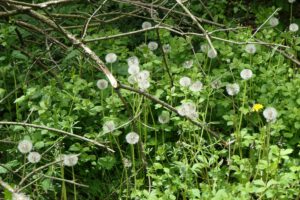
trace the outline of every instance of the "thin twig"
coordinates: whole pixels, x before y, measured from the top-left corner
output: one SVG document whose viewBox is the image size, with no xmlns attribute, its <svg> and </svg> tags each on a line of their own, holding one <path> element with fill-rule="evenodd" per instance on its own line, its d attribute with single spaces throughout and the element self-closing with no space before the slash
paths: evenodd
<svg viewBox="0 0 300 200">
<path fill-rule="evenodd" d="M 12 193 L 14 193 L 15 192 L 13 188 L 7 183 L 3 181 L 2 180 L 0 177 L 0 185 Z"/>
<path fill-rule="evenodd" d="M 158 43 L 160 47 L 161 52 L 162 52 L 164 64 L 165 67 L 168 75 L 170 79 L 170 85 L 171 87 L 169 88 L 172 88 L 174 84 L 174 81 L 169 67 L 166 55 L 163 49 L 162 43 L 160 37 L 159 29 L 156 29 L 157 36 L 158 40 Z"/>
<path fill-rule="evenodd" d="M 33 124 L 18 122 L 12 122 L 4 121 L 0 121 L 0 125 L 17 125 L 26 127 L 30 127 L 47 130 L 50 131 L 58 133 L 79 139 L 93 144 L 106 149 L 111 152 L 113 152 L 115 151 L 106 146 L 95 141 L 82 136 L 71 133 L 57 129 L 44 126 Z"/>
<path fill-rule="evenodd" d="M 51 162 L 39 167 L 35 169 L 29 173 L 20 181 L 18 185 L 20 186 L 21 185 L 31 176 L 35 174 L 37 172 L 41 170 L 57 163 L 61 162 L 61 160 L 58 160 Z"/>
<path fill-rule="evenodd" d="M 280 9 L 281 8 L 277 8 L 264 22 L 265 23 L 262 23 L 252 35 L 250 38 L 250 40 L 254 37 L 261 28 L 274 16 Z"/>
<path fill-rule="evenodd" d="M 210 37 L 207 32 L 203 27 L 197 20 L 195 16 L 191 13 L 187 7 L 182 4 L 181 0 L 176 0 L 177 2 L 182 8 L 190 17 L 202 32 L 204 34 L 207 41 L 212 51 L 216 54 L 217 54 L 217 53 L 211 41 Z"/>
<path fill-rule="evenodd" d="M 60 181 L 64 181 L 68 183 L 70 183 L 74 185 L 78 185 L 77 186 L 89 188 L 89 186 L 84 184 L 77 183 L 71 180 L 64 179 L 56 177 L 50 176 L 43 174 L 41 175 L 44 176 L 46 178 L 47 178 Z"/>
<path fill-rule="evenodd" d="M 102 7 L 107 1 L 108 0 L 104 0 L 102 4 L 98 7 L 88 19 L 84 26 L 82 33 L 82 35 L 81 39 L 84 39 L 86 35 L 87 30 L 90 22 L 92 19 L 96 14 Z"/>
<path fill-rule="evenodd" d="M 84 44 L 71 33 L 62 27 L 57 24 L 53 21 L 45 16 L 35 11 L 31 10 L 28 10 L 29 14 L 33 17 L 53 28 L 54 28 L 66 36 L 68 39 L 74 46 L 79 47 L 83 50 L 83 52 L 87 55 L 97 64 L 96 68 L 100 70 L 105 74 L 113 88 L 117 88 L 118 84 L 116 79 L 109 70 L 101 59 L 97 56 L 95 52 L 90 49 L 89 47 Z"/>
</svg>

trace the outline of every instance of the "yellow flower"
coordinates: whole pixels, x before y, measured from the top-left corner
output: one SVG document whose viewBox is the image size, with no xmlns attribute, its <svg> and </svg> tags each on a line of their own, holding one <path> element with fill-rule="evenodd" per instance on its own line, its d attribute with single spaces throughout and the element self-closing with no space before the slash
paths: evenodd
<svg viewBox="0 0 300 200">
<path fill-rule="evenodd" d="M 252 112 L 259 112 L 262 108 L 263 110 L 263 105 L 261 104 L 254 104 L 252 108 Z"/>
</svg>

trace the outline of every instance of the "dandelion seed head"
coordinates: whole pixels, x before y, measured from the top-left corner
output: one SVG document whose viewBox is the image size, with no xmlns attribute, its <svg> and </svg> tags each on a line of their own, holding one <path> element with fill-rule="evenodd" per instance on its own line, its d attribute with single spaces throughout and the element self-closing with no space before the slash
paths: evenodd
<svg viewBox="0 0 300 200">
<path fill-rule="evenodd" d="M 114 53 L 108 53 L 105 57 L 106 63 L 112 63 L 116 62 L 117 58 L 117 55 Z"/>
<path fill-rule="evenodd" d="M 202 44 L 200 48 L 202 49 L 200 50 L 204 53 L 207 53 L 209 49 L 209 46 L 206 44 Z"/>
<path fill-rule="evenodd" d="M 139 81 L 143 81 L 147 80 L 150 76 L 150 72 L 146 70 L 144 70 L 140 72 L 137 74 L 137 80 Z"/>
<path fill-rule="evenodd" d="M 245 80 L 246 80 L 250 79 L 253 75 L 252 71 L 249 69 L 243 69 L 240 73 L 241 78 Z"/>
<path fill-rule="evenodd" d="M 159 123 L 164 124 L 165 124 L 169 123 L 170 119 L 170 113 L 167 111 L 161 111 L 163 112 L 159 115 L 158 119 Z"/>
<path fill-rule="evenodd" d="M 299 26 L 295 23 L 293 23 L 289 25 L 289 30 L 292 32 L 297 32 L 299 30 Z"/>
<path fill-rule="evenodd" d="M 30 152 L 27 157 L 28 161 L 31 163 L 38 163 L 41 159 L 41 155 L 37 152 Z"/>
<path fill-rule="evenodd" d="M 96 84 L 99 89 L 102 90 L 106 89 L 108 87 L 108 83 L 105 79 L 101 79 L 99 80 L 98 80 Z"/>
<path fill-rule="evenodd" d="M 131 65 L 130 67 L 129 65 L 128 72 L 129 74 L 134 75 L 139 73 L 140 69 L 138 65 Z"/>
<path fill-rule="evenodd" d="M 147 29 L 152 27 L 152 24 L 150 22 L 146 21 L 142 23 L 142 27 L 143 29 Z"/>
<path fill-rule="evenodd" d="M 227 84 L 226 86 L 226 90 L 228 94 L 228 95 L 233 96 L 238 94 L 240 90 L 240 88 L 238 84 L 236 83 L 232 83 L 234 84 Z"/>
<path fill-rule="evenodd" d="M 219 89 L 222 85 L 221 81 L 219 80 L 215 80 L 211 83 L 211 87 L 214 89 Z"/>
<path fill-rule="evenodd" d="M 18 150 L 23 154 L 25 154 L 31 151 L 33 146 L 32 142 L 29 140 L 23 140 L 19 142 L 18 146 Z"/>
<path fill-rule="evenodd" d="M 20 193 L 12 193 L 12 200 L 30 200 L 30 197 L 25 195 L 26 194 Z"/>
<path fill-rule="evenodd" d="M 106 121 L 103 126 L 103 130 L 105 134 L 106 133 L 113 132 L 115 130 L 116 126 L 114 122 L 115 121 L 109 120 L 111 121 Z"/>
<path fill-rule="evenodd" d="M 132 162 L 128 159 L 126 158 L 124 158 L 122 159 L 124 167 L 129 168 L 132 166 Z"/>
<path fill-rule="evenodd" d="M 275 108 L 271 107 L 267 107 L 263 112 L 263 116 L 264 116 L 267 122 L 275 122 L 277 117 L 277 110 Z"/>
<path fill-rule="evenodd" d="M 133 84 L 137 83 L 137 80 L 136 75 L 130 75 L 127 80 L 128 80 L 129 83 L 133 85 Z"/>
<path fill-rule="evenodd" d="M 170 53 L 171 51 L 171 46 L 169 44 L 165 44 L 164 43 L 163 48 L 164 53 Z"/>
<path fill-rule="evenodd" d="M 193 60 L 188 60 L 184 62 L 183 65 L 184 68 L 189 69 L 193 66 Z"/>
<path fill-rule="evenodd" d="M 188 77 L 184 77 L 180 78 L 179 82 L 182 87 L 188 87 L 191 83 L 191 79 Z"/>
<path fill-rule="evenodd" d="M 195 82 L 191 85 L 190 85 L 189 89 L 193 92 L 198 92 L 202 90 L 203 88 L 203 83 L 201 81 L 197 81 Z"/>
<path fill-rule="evenodd" d="M 147 80 L 143 80 L 138 82 L 138 87 L 142 90 L 144 91 L 145 90 L 149 88 L 150 86 L 150 82 Z"/>
<path fill-rule="evenodd" d="M 217 51 L 213 49 L 209 49 L 207 53 L 207 56 L 212 59 L 217 57 Z"/>
<path fill-rule="evenodd" d="M 278 25 L 279 23 L 279 22 L 278 18 L 274 17 L 270 18 L 269 22 L 270 26 L 274 27 Z"/>
<path fill-rule="evenodd" d="M 194 103 L 190 102 L 185 102 L 187 103 L 182 103 L 181 107 L 180 105 L 179 108 L 177 110 L 179 114 L 179 115 L 184 116 L 189 116 L 194 115 L 192 114 L 196 112 L 196 107 Z"/>
<path fill-rule="evenodd" d="M 78 155 L 74 154 L 70 154 L 68 155 L 64 155 L 63 158 L 63 164 L 66 166 L 70 167 L 75 166 L 78 162 Z"/>
<path fill-rule="evenodd" d="M 135 132 L 131 132 L 127 134 L 125 138 L 127 143 L 132 144 L 136 144 L 139 140 L 139 135 Z"/>
<path fill-rule="evenodd" d="M 149 50 L 153 51 L 157 49 L 158 47 L 158 43 L 153 41 L 151 42 L 149 42 L 148 45 Z"/>
<path fill-rule="evenodd" d="M 188 117 L 193 120 L 195 120 L 199 118 L 199 114 L 195 111 L 193 112 L 188 113 L 187 117 Z"/>
<path fill-rule="evenodd" d="M 134 66 L 139 66 L 139 59 L 135 56 L 133 56 L 129 58 L 128 57 L 127 62 L 129 67 Z"/>
<path fill-rule="evenodd" d="M 256 46 L 253 44 L 247 44 L 245 48 L 245 51 L 250 54 L 254 54 L 256 51 Z"/>
</svg>

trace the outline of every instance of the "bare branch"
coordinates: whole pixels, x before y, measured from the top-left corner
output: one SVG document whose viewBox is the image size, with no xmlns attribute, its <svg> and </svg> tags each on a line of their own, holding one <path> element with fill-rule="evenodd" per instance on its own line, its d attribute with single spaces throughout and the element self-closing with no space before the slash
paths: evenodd
<svg viewBox="0 0 300 200">
<path fill-rule="evenodd" d="M 100 70 L 105 74 L 113 88 L 117 88 L 118 86 L 117 80 L 115 78 L 103 62 L 89 47 L 84 44 L 72 34 L 68 31 L 62 27 L 58 25 L 53 21 L 45 16 L 36 12 L 37 11 L 30 10 L 29 13 L 31 16 L 35 18 L 53 28 L 54 28 L 65 35 L 72 44 L 77 47 L 80 47 L 86 55 L 88 55 L 97 65 L 97 67 L 96 68 Z"/>
<path fill-rule="evenodd" d="M 176 0 L 177 2 L 182 8 L 191 18 L 198 27 L 203 33 L 204 34 L 207 41 L 210 47 L 215 53 L 216 55 L 217 53 L 211 41 L 210 37 L 207 32 L 197 20 L 195 16 L 189 11 L 189 9 L 182 4 L 181 0 Z"/>
<path fill-rule="evenodd" d="M 17 125 L 26 127 L 30 127 L 47 130 L 50 131 L 58 133 L 72 137 L 88 142 L 93 144 L 102 148 L 104 148 L 111 152 L 113 152 L 115 151 L 106 146 L 95 141 L 82 136 L 78 135 L 68 132 L 57 129 L 44 126 L 40 125 L 25 123 L 20 122 L 16 122 L 0 121 L 0 125 Z"/>
</svg>

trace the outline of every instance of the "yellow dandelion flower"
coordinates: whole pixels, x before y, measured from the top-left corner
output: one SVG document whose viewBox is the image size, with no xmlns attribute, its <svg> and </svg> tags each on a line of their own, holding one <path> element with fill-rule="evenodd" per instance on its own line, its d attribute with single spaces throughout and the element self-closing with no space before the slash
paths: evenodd
<svg viewBox="0 0 300 200">
<path fill-rule="evenodd" d="M 254 104 L 252 108 L 252 112 L 258 112 L 262 109 L 264 108 L 262 104 Z"/>
</svg>

